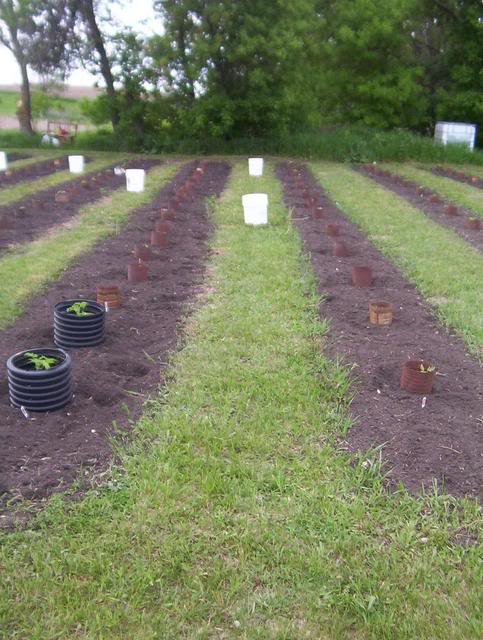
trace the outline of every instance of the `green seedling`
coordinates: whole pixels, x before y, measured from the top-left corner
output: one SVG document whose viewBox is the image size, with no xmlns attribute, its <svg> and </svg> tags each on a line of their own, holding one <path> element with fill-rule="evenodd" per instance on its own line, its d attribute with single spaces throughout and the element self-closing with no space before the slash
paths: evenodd
<svg viewBox="0 0 483 640">
<path fill-rule="evenodd" d="M 427 365 L 426 367 L 423 363 L 421 363 L 419 368 L 421 373 L 431 373 L 435 371 L 435 367 L 431 365 Z"/>
<path fill-rule="evenodd" d="M 32 352 L 27 352 L 25 355 L 29 363 L 34 365 L 35 370 L 48 370 L 59 363 L 60 359 L 54 356 L 50 357 L 45 355 L 39 354 Z"/>
<path fill-rule="evenodd" d="M 94 315 L 94 313 L 86 310 L 88 306 L 88 302 L 84 301 L 80 301 L 75 303 L 69 307 L 68 307 L 66 311 L 74 314 L 78 317 L 85 317 Z"/>
</svg>

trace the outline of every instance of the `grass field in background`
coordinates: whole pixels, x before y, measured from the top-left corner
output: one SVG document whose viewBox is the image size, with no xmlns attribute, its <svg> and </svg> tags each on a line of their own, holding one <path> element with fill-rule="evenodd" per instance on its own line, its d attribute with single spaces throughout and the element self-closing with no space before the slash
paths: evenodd
<svg viewBox="0 0 483 640">
<path fill-rule="evenodd" d="M 81 114 L 80 101 L 72 98 L 54 97 L 50 98 L 51 105 L 49 109 L 50 119 L 48 114 L 40 114 L 39 119 L 49 119 L 56 120 L 63 119 L 67 119 L 68 121 L 81 122 L 85 121 L 85 117 Z M 20 93 L 13 91 L 4 91 L 0 90 L 0 116 L 5 116 L 16 117 L 17 104 L 20 99 Z M 35 108 L 35 106 L 37 92 L 33 91 L 32 96 L 33 103 Z"/>
</svg>

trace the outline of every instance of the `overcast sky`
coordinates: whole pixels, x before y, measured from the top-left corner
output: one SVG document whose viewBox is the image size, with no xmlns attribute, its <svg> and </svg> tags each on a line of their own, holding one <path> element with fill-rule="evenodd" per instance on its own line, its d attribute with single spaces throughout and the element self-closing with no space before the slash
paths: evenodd
<svg viewBox="0 0 483 640">
<path fill-rule="evenodd" d="M 147 34 L 151 34 L 160 30 L 160 22 L 159 18 L 155 19 L 154 13 L 152 7 L 152 0 L 138 0 L 134 3 L 127 0 L 121 0 L 123 4 L 112 3 L 111 12 L 113 16 L 121 25 L 132 28 L 137 31 Z M 20 76 L 17 63 L 8 49 L 0 44 L 0 84 L 20 83 Z M 92 86 L 96 80 L 92 75 L 81 69 L 74 71 L 67 83 L 74 85 Z M 35 81 L 35 74 L 30 73 L 31 80 Z M 104 4 L 111 4 L 107 2 Z"/>
</svg>

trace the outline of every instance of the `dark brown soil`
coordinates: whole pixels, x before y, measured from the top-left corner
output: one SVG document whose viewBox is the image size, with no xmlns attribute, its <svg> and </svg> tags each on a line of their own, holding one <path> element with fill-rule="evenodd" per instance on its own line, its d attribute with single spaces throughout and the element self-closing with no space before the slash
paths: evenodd
<svg viewBox="0 0 483 640">
<path fill-rule="evenodd" d="M 160 206 L 171 200 L 176 191 L 196 169 L 197 163 L 193 162 L 184 166 L 170 184 L 163 188 L 150 205 L 140 208 L 117 236 L 104 241 L 72 267 L 46 293 L 31 300 L 30 308 L 14 326 L 0 334 L 0 357 L 4 362 L 12 353 L 38 345 L 52 345 L 53 306 L 59 301 L 77 297 L 94 298 L 97 284 L 108 283 L 119 284 L 123 298 L 123 307 L 107 313 L 106 342 L 95 348 L 72 350 L 75 383 L 74 400 L 63 410 L 51 414 L 31 413 L 29 420 L 9 404 L 5 377 L 0 390 L 0 488 L 4 506 L 9 499 L 22 496 L 31 499 L 40 498 L 69 486 L 82 469 L 82 474 L 102 468 L 113 456 L 109 440 L 114 420 L 119 430 L 126 430 L 139 415 L 143 404 L 163 381 L 163 372 L 170 353 L 176 346 L 178 322 L 185 312 L 187 303 L 199 290 L 208 249 L 207 240 L 212 230 L 204 203 L 205 197 L 219 195 L 229 174 L 229 165 L 221 162 L 206 162 L 202 180 L 191 191 L 192 197 L 179 206 L 169 232 L 167 246 L 161 249 L 153 248 L 154 259 L 149 262 L 149 281 L 135 285 L 127 283 L 127 268 L 135 244 L 145 242 L 156 221 L 160 220 Z"/>
<path fill-rule="evenodd" d="M 32 157 L 32 156 L 27 154 L 14 152 L 9 152 L 7 151 L 8 162 L 14 162 L 20 160 L 28 159 Z"/>
<path fill-rule="evenodd" d="M 313 210 L 295 205 L 293 217 L 319 282 L 319 292 L 325 296 L 320 308 L 321 315 L 330 320 L 328 356 L 341 358 L 350 365 L 355 364 L 353 371 L 355 395 L 351 407 L 355 423 L 347 437 L 347 448 L 353 452 L 363 452 L 382 444 L 383 459 L 391 470 L 389 478 L 394 483 L 401 481 L 413 492 L 419 492 L 422 486 L 430 489 L 435 478 L 449 494 L 476 496 L 481 490 L 483 477 L 481 429 L 481 411 L 483 404 L 483 382 L 480 366 L 467 352 L 462 340 L 448 332 L 437 320 L 432 309 L 392 263 L 380 254 L 355 225 L 351 224 L 315 181 L 306 167 L 300 168 L 304 182 L 316 195 L 316 203 L 322 206 L 323 219 L 314 219 Z M 437 368 L 435 387 L 423 409 L 421 396 L 413 395 L 399 389 L 402 364 L 409 359 L 421 359 L 432 362 Z M 368 301 L 385 301 L 393 304 L 395 319 L 391 326 L 373 326 L 368 323 Z M 338 259 L 331 256 L 332 240 L 324 232 L 326 223 L 337 223 L 340 229 L 340 236 L 352 250 L 352 257 Z M 302 201 L 292 177 L 294 165 L 280 165 L 279 174 L 285 184 L 285 197 L 288 205 L 293 206 Z M 357 288 L 351 284 L 351 268 L 356 265 L 369 265 L 374 275 L 373 286 L 367 289 Z"/>
<path fill-rule="evenodd" d="M 470 244 L 480 251 L 483 251 L 483 234 L 481 230 L 471 230 L 466 227 L 466 218 L 471 217 L 479 217 L 472 211 L 462 206 L 457 206 L 457 215 L 448 215 L 447 208 L 451 203 L 435 192 L 414 182 L 398 176 L 373 165 L 364 165 L 353 168 L 369 177 L 386 188 L 394 192 L 422 211 L 436 222 L 453 230 Z M 433 202 L 432 198 L 437 198 L 439 202 Z"/>
<path fill-rule="evenodd" d="M 460 171 L 455 170 L 450 168 L 440 167 L 435 167 L 430 170 L 436 175 L 452 179 L 461 182 L 466 183 L 479 189 L 483 189 L 483 179 L 479 178 L 476 176 L 472 176 Z"/>
<path fill-rule="evenodd" d="M 68 161 L 67 156 L 63 156 L 56 159 L 44 160 L 15 170 L 15 166 L 7 168 L 14 170 L 7 174 L 3 172 L 0 174 L 0 188 L 7 187 L 29 180 L 33 180 L 50 175 L 59 171 L 64 171 L 68 169 Z M 9 153 L 9 160 L 12 158 Z"/>
<path fill-rule="evenodd" d="M 40 191 L 18 202 L 8 205 L 0 206 L 0 251 L 20 243 L 27 243 L 56 225 L 64 223 L 76 215 L 82 207 L 97 200 L 125 184 L 125 175 L 115 176 L 112 167 L 93 174 L 82 176 L 75 180 Z M 159 164 L 159 160 L 149 159 L 131 161 L 123 166 L 148 169 Z M 69 202 L 56 202 L 56 194 L 60 191 L 65 191 L 69 199 Z"/>
</svg>

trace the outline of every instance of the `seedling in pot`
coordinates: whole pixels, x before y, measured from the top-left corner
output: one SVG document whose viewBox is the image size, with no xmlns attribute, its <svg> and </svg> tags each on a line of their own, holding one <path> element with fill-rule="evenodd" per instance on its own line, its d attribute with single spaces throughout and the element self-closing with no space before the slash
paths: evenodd
<svg viewBox="0 0 483 640">
<path fill-rule="evenodd" d="M 48 370 L 60 363 L 60 359 L 56 357 L 50 357 L 42 354 L 38 354 L 33 352 L 26 352 L 25 355 L 29 364 L 33 365 L 35 368 L 35 370 Z"/>
<path fill-rule="evenodd" d="M 74 314 L 78 317 L 85 317 L 94 315 L 94 313 L 87 311 L 89 305 L 87 301 L 80 301 L 75 303 L 66 309 L 67 312 Z"/>
<path fill-rule="evenodd" d="M 432 373 L 435 371 L 435 366 L 429 364 L 425 365 L 424 363 L 420 363 L 419 369 L 421 373 L 427 374 Z"/>
</svg>

